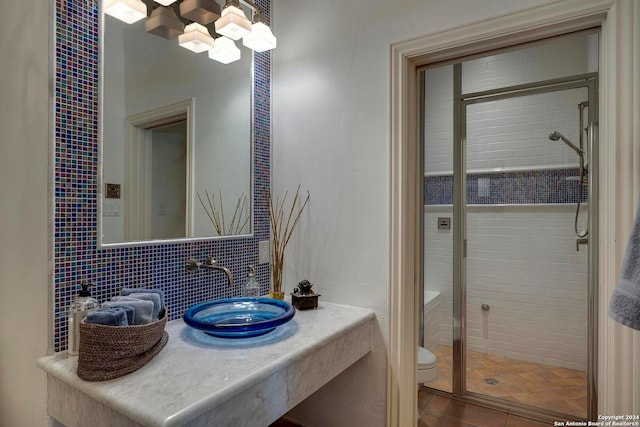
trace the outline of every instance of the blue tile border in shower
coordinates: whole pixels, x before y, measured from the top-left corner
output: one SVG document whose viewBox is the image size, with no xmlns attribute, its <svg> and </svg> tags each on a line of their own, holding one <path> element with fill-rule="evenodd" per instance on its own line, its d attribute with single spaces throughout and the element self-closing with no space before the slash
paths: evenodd
<svg viewBox="0 0 640 427">
<path fill-rule="evenodd" d="M 578 199 L 579 170 L 575 168 L 560 168 L 540 170 L 500 172 L 474 173 L 467 175 L 467 203 L 474 205 L 547 204 L 570 204 L 577 203 Z M 453 176 L 449 174 L 426 176 L 424 180 L 424 205 L 452 205 L 454 194 Z M 586 185 L 584 185 L 581 202 L 587 201 L 588 194 Z M 588 179 L 587 171 L 584 176 Z"/>
<path fill-rule="evenodd" d="M 253 198 L 254 220 L 252 237 L 155 244 L 132 247 L 98 247 L 97 235 L 98 217 L 98 152 L 98 88 L 99 28 L 98 0 L 56 0 L 55 70 L 54 213 L 54 351 L 66 350 L 67 326 L 65 311 L 76 294 L 82 280 L 94 284 L 93 295 L 103 302 L 118 293 L 122 286 L 158 287 L 164 290 L 170 320 L 181 317 L 186 308 L 198 302 L 239 295 L 239 285 L 230 290 L 225 275 L 207 271 L 192 273 L 186 272 L 185 263 L 188 258 L 203 259 L 210 254 L 231 270 L 238 282 L 246 276 L 246 269 L 249 264 L 257 265 L 256 272 L 263 293 L 269 292 L 269 264 L 258 265 L 258 242 L 270 238 L 267 197 L 270 186 L 271 126 L 271 52 L 254 53 L 254 109 Z M 268 20 L 270 15 L 271 0 L 256 0 Z"/>
</svg>

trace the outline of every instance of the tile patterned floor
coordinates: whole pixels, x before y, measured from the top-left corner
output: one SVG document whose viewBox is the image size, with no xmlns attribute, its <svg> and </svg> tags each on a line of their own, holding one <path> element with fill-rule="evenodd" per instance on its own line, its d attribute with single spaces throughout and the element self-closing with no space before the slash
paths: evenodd
<svg viewBox="0 0 640 427">
<path fill-rule="evenodd" d="M 587 399 L 586 372 L 523 361 L 482 353 L 469 351 L 467 357 L 467 389 L 474 392 L 564 413 L 586 418 L 587 410 Z M 438 378 L 426 385 L 446 392 L 452 392 L 451 380 L 452 376 L 452 347 L 440 346 L 434 353 L 438 360 Z M 489 385 L 485 381 L 488 377 L 498 381 L 497 385 Z"/>
<path fill-rule="evenodd" d="M 436 395 L 426 390 L 419 390 L 418 395 L 418 422 L 417 427 L 549 427 L 549 425 L 513 415 L 454 400 L 446 397 Z M 305 427 L 282 417 L 268 427 Z"/>
<path fill-rule="evenodd" d="M 549 424 L 536 421 L 467 403 L 434 394 L 427 390 L 419 390 L 418 395 L 418 420 L 417 427 L 549 427 Z M 305 427 L 302 425 L 283 418 L 281 418 L 268 427 Z"/>
<path fill-rule="evenodd" d="M 548 427 L 548 424 L 543 423 L 512 415 L 471 404 L 458 401 L 441 396 L 437 396 L 427 391 L 422 390 L 418 392 L 418 410 L 419 414 L 418 427 Z"/>
</svg>

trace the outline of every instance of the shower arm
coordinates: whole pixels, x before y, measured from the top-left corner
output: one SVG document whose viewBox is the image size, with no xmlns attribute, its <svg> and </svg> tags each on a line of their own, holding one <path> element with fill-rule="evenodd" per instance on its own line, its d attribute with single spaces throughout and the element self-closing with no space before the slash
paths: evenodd
<svg viewBox="0 0 640 427">
<path fill-rule="evenodd" d="M 573 150 L 579 155 L 581 159 L 581 163 L 584 163 L 584 152 L 582 148 L 577 147 L 574 143 L 567 139 L 564 135 L 560 134 L 560 139 L 568 146 Z"/>
</svg>

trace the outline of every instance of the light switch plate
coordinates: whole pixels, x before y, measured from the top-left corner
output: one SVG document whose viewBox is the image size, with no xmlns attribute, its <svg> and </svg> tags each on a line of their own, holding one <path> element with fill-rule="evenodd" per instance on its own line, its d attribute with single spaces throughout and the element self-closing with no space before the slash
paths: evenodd
<svg viewBox="0 0 640 427">
<path fill-rule="evenodd" d="M 270 261 L 270 243 L 269 239 L 264 241 L 260 241 L 259 244 L 259 258 L 258 263 L 260 264 L 269 263 Z"/>
<path fill-rule="evenodd" d="M 438 217 L 438 230 L 450 230 L 451 226 L 451 218 L 449 217 Z"/>
<path fill-rule="evenodd" d="M 481 177 L 477 179 L 477 185 L 478 197 L 482 197 L 485 198 L 490 196 L 490 194 L 491 182 L 489 177 Z"/>
<path fill-rule="evenodd" d="M 105 198 L 108 199 L 120 199 L 121 193 L 121 188 L 120 184 L 110 183 L 106 183 L 105 186 L 106 187 L 105 194 Z"/>
</svg>

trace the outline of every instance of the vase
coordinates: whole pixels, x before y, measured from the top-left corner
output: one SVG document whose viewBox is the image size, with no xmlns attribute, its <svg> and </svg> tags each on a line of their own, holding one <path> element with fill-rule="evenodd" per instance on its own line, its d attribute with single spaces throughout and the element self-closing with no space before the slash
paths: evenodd
<svg viewBox="0 0 640 427">
<path fill-rule="evenodd" d="M 280 257 L 274 257 L 274 264 L 272 264 L 271 269 L 272 277 L 270 291 L 270 297 L 274 299 L 283 300 L 284 298 L 284 293 L 282 284 L 283 280 L 283 267 L 284 261 L 282 256 Z"/>
<path fill-rule="evenodd" d="M 275 292 L 271 291 L 269 294 L 271 298 L 280 300 L 284 300 L 284 292 L 280 291 L 281 292 Z"/>
</svg>

